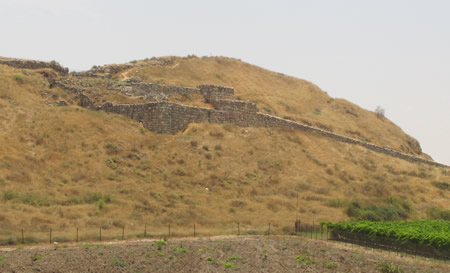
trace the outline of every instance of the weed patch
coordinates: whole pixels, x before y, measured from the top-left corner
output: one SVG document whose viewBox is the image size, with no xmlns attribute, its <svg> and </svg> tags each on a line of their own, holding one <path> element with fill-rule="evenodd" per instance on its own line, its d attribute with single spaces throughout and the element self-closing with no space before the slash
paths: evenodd
<svg viewBox="0 0 450 273">
<path fill-rule="evenodd" d="M 398 265 L 394 265 L 389 262 L 382 262 L 377 265 L 377 271 L 381 272 L 382 273 L 404 273 L 404 270 Z"/>
<path fill-rule="evenodd" d="M 303 263 L 303 262 L 308 265 L 311 264 L 312 264 L 312 260 L 308 257 L 306 257 L 299 255 L 300 256 L 296 256 L 296 260 L 301 263 Z"/>
<path fill-rule="evenodd" d="M 117 257 L 113 257 L 112 259 L 113 263 L 117 266 L 122 267 L 122 268 L 127 266 L 127 263 L 126 263 L 118 258 Z"/>
<path fill-rule="evenodd" d="M 436 187 L 442 190 L 450 190 L 450 184 L 446 182 L 433 181 L 431 184 Z"/>
<path fill-rule="evenodd" d="M 234 264 L 225 262 L 224 264 L 223 262 L 224 267 L 227 268 L 233 269 L 237 269 L 238 267 L 235 265 Z"/>
</svg>

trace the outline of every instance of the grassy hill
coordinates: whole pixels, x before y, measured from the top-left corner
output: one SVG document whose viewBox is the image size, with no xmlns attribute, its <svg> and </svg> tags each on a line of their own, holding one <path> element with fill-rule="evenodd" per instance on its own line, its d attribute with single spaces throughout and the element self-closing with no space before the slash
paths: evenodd
<svg viewBox="0 0 450 273">
<path fill-rule="evenodd" d="M 356 200 L 362 209 L 372 206 L 405 208 L 408 218 L 432 217 L 450 205 L 447 185 L 450 181 L 449 169 L 411 163 L 367 150 L 362 147 L 341 143 L 314 134 L 261 128 L 244 128 L 226 124 L 193 124 L 184 132 L 174 135 L 159 135 L 146 130 L 137 122 L 118 115 L 92 111 L 77 106 L 76 96 L 60 88 L 50 88 L 47 77 L 58 77 L 51 69 L 29 70 L 0 65 L 0 238 L 16 237 L 19 229 L 46 231 L 51 228 L 63 232 L 74 227 L 97 229 L 100 225 L 105 229 L 150 225 L 156 230 L 170 223 L 176 226 L 199 225 L 205 234 L 221 234 L 234 229 L 236 222 L 253 229 L 265 227 L 270 221 L 274 231 L 287 232 L 291 230 L 296 216 L 297 194 L 299 202 L 298 216 L 303 222 L 347 220 L 346 208 Z M 144 81 L 193 87 L 199 84 L 215 84 L 235 87 L 236 97 L 257 103 L 259 111 L 326 128 L 338 133 L 427 158 L 416 141 L 387 119 L 380 119 L 373 113 L 344 100 L 331 98 L 312 83 L 265 70 L 230 58 L 181 58 L 169 57 L 129 63 L 128 68 L 114 74 L 111 79 L 66 77 L 82 86 L 89 86 L 91 96 L 99 102 L 113 99 L 120 102 L 143 102 L 107 89 L 106 84 L 137 76 Z M 55 106 L 59 100 L 67 101 L 68 106 Z M 184 103 L 198 105 L 203 103 L 195 100 Z"/>
</svg>

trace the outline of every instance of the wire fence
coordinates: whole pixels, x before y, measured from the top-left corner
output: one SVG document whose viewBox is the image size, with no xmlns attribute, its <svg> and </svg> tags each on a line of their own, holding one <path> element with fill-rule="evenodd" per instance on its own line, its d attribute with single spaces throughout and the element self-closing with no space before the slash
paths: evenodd
<svg viewBox="0 0 450 273">
<path fill-rule="evenodd" d="M 292 226 L 288 226 L 277 223 L 269 223 L 266 225 L 252 226 L 247 224 L 238 223 L 218 228 L 203 227 L 196 224 L 189 226 L 182 226 L 170 224 L 163 226 L 157 226 L 145 225 L 138 227 L 134 226 L 86 228 L 75 227 L 70 229 L 51 229 L 44 231 L 35 231 L 22 229 L 4 234 L 0 234 L 0 245 L 6 246 L 8 245 L 12 246 L 22 244 L 67 243 L 96 242 L 122 240 L 151 239 L 168 240 L 172 238 L 193 237 L 207 237 L 217 235 L 292 235 L 304 237 L 313 240 L 323 240 L 339 242 L 347 244 L 351 247 L 367 247 L 386 251 L 390 254 L 399 256 L 414 257 L 421 256 L 446 261 L 450 261 L 450 253 L 425 245 L 419 245 L 382 237 L 371 239 L 366 235 L 362 234 L 329 229 L 327 226 L 316 223 L 303 223 L 297 220 Z"/>
</svg>

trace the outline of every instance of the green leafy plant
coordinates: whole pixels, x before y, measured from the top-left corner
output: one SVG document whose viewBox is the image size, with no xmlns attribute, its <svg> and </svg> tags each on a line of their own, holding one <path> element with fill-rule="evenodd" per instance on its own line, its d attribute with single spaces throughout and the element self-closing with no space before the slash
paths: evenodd
<svg viewBox="0 0 450 273">
<path fill-rule="evenodd" d="M 235 269 L 239 268 L 237 266 L 231 263 L 229 263 L 225 262 L 224 265 L 225 268 Z"/>
<path fill-rule="evenodd" d="M 231 256 L 227 258 L 228 261 L 239 260 L 242 258 L 238 256 Z"/>
<path fill-rule="evenodd" d="M 310 263 L 311 265 L 312 261 L 309 257 L 305 257 L 300 255 L 298 256 L 296 256 L 296 260 L 301 263 L 304 262 L 304 263 L 309 265 Z"/>
<path fill-rule="evenodd" d="M 398 265 L 394 265 L 389 262 L 382 262 L 377 265 L 377 271 L 384 273 L 404 273 L 404 270 Z"/>
<path fill-rule="evenodd" d="M 121 267 L 126 267 L 127 265 L 127 263 L 123 261 L 116 257 L 113 257 L 112 260 L 115 265 Z"/>
<path fill-rule="evenodd" d="M 324 261 L 324 267 L 328 269 L 332 269 L 336 267 L 336 265 L 334 263 L 326 261 L 325 263 Z"/>
<path fill-rule="evenodd" d="M 7 260 L 5 257 L 1 256 L 0 257 L 0 262 L 6 262 Z"/>
<path fill-rule="evenodd" d="M 33 258 L 33 261 L 37 261 L 42 259 L 42 256 L 40 254 L 36 254 Z"/>
<path fill-rule="evenodd" d="M 448 230 L 450 230 L 450 221 L 436 220 L 420 220 L 416 221 L 395 221 L 387 222 L 359 221 L 341 222 L 337 223 L 323 222 L 320 223 L 332 229 L 332 233 L 342 231 L 349 233 L 354 233 L 367 236 L 368 239 L 373 240 L 378 237 L 390 238 L 400 241 L 404 244 L 407 242 L 418 245 L 425 245 L 432 246 L 444 252 L 450 251 L 450 238 L 448 235 Z"/>
<path fill-rule="evenodd" d="M 18 75 L 14 75 L 13 79 L 17 82 L 19 83 L 23 83 L 23 81 L 24 81 L 22 76 Z"/>
<path fill-rule="evenodd" d="M 160 246 L 167 245 L 167 241 L 162 240 L 160 241 L 156 241 L 152 244 L 155 245 Z"/>
<path fill-rule="evenodd" d="M 182 247 L 178 248 L 174 248 L 174 252 L 183 253 L 187 253 L 187 249 L 186 249 Z"/>
<path fill-rule="evenodd" d="M 215 260 L 213 258 L 209 257 L 205 260 L 208 262 L 215 262 Z"/>
</svg>

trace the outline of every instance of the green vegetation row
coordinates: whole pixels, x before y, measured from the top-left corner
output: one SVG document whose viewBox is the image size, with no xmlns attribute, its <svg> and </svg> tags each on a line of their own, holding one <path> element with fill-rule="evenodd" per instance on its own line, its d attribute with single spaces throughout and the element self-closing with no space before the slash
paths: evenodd
<svg viewBox="0 0 450 273">
<path fill-rule="evenodd" d="M 399 241 L 403 244 L 409 242 L 419 245 L 426 245 L 435 247 L 446 252 L 450 252 L 450 221 L 436 220 L 420 220 L 418 221 L 410 221 L 376 222 L 368 221 L 346 222 L 333 223 L 329 222 L 322 222 L 321 224 L 326 226 L 331 229 L 367 235 L 372 241 L 377 237 L 382 237 L 394 239 Z"/>
</svg>

